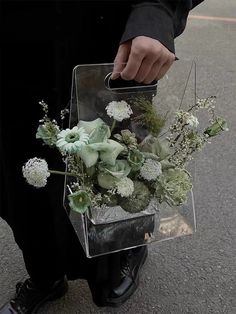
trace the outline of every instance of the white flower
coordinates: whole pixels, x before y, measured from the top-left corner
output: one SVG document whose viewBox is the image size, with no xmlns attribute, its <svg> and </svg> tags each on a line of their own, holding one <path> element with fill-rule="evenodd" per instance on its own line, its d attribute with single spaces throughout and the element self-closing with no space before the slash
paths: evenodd
<svg viewBox="0 0 236 314">
<path fill-rule="evenodd" d="M 191 114 L 189 114 L 186 118 L 186 124 L 191 125 L 189 126 L 197 128 L 196 127 L 198 126 L 199 122 L 196 116 L 195 116 Z"/>
<path fill-rule="evenodd" d="M 192 114 L 191 113 L 180 110 L 181 111 L 176 112 L 177 117 L 182 120 L 182 123 L 185 124 L 190 125 L 192 127 L 197 127 L 199 123 L 198 119 L 197 118 L 197 117 Z"/>
<path fill-rule="evenodd" d="M 116 183 L 116 189 L 117 193 L 123 197 L 127 197 L 131 196 L 134 190 L 134 185 L 133 181 L 129 178 L 127 177 L 125 177 L 123 178 L 117 182 Z"/>
<path fill-rule="evenodd" d="M 83 127 L 77 128 L 79 127 L 75 126 L 71 129 L 67 128 L 68 129 L 62 130 L 57 136 L 57 140 L 56 145 L 61 151 L 71 153 L 75 153 L 81 150 L 81 147 L 88 143 L 89 136 L 85 131 Z"/>
<path fill-rule="evenodd" d="M 154 180 L 156 180 L 158 176 L 162 173 L 161 164 L 161 163 L 155 160 L 151 159 L 146 159 L 143 165 L 140 170 L 140 174 L 142 178 L 149 181 Z"/>
<path fill-rule="evenodd" d="M 126 119 L 130 118 L 130 116 L 133 112 L 129 104 L 126 102 L 122 100 L 123 101 L 113 101 L 108 104 L 108 106 L 106 106 L 107 115 L 110 117 L 112 117 L 116 120 L 120 122 Z"/>
<path fill-rule="evenodd" d="M 35 157 L 36 158 L 29 159 L 22 168 L 23 175 L 26 180 L 29 184 L 39 188 L 44 187 L 47 183 L 47 179 L 50 175 L 50 174 L 48 170 L 48 166 L 47 162 L 43 159 L 42 159 Z"/>
</svg>

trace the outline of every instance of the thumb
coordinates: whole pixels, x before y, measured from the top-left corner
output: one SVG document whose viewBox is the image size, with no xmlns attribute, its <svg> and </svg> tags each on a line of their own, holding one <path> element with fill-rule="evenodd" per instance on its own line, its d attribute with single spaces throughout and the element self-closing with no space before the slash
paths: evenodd
<svg viewBox="0 0 236 314">
<path fill-rule="evenodd" d="M 113 79 L 113 80 L 118 78 L 123 70 L 126 64 L 125 63 L 127 62 L 130 51 L 131 44 L 128 42 L 125 43 L 120 45 L 114 61 L 114 66 L 112 74 L 110 78 Z"/>
</svg>

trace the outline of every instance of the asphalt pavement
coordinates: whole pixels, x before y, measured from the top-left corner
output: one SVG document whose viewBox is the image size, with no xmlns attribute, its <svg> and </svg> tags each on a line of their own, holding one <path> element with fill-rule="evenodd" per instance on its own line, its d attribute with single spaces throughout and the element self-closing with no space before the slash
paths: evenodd
<svg viewBox="0 0 236 314">
<path fill-rule="evenodd" d="M 147 313 L 164 314 L 236 314 L 236 170 L 236 35 L 236 0 L 207 0 L 192 11 L 185 31 L 176 41 L 176 54 L 180 60 L 195 60 L 197 65 L 197 93 L 199 97 L 206 97 L 210 95 L 216 95 L 218 112 L 228 120 L 229 131 L 206 147 L 197 159 L 195 183 L 195 203 L 197 215 L 197 232 L 193 235 L 153 244 L 149 246 L 149 256 L 141 275 L 139 287 L 135 293 L 124 305 L 117 309 L 105 308 L 98 308 L 93 304 L 88 286 L 86 281 L 78 280 L 69 282 L 69 293 L 61 299 L 44 306 L 39 312 L 43 314 L 80 314 L 96 313 L 143 314 Z M 4 221 L 0 220 L 0 306 L 6 302 L 14 293 L 16 281 L 27 276 L 21 253 L 16 245 L 10 228 Z"/>
</svg>

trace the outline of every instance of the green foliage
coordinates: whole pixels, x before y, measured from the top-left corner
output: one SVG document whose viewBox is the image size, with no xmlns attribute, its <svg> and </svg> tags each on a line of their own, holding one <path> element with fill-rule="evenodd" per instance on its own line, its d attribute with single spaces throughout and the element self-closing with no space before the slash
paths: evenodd
<svg viewBox="0 0 236 314">
<path fill-rule="evenodd" d="M 156 111 L 156 109 L 153 105 L 151 100 L 143 96 L 141 96 L 130 100 L 131 105 L 134 110 L 137 110 L 137 114 L 132 120 L 138 123 L 147 128 L 152 135 L 157 136 L 160 132 L 163 127 L 164 127 L 166 119 L 160 114 Z"/>
</svg>

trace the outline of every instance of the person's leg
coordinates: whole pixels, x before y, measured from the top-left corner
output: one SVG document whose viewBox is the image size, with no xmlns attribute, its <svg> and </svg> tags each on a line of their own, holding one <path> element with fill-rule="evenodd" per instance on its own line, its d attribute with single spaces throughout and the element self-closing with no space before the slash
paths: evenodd
<svg viewBox="0 0 236 314">
<path fill-rule="evenodd" d="M 24 7 L 9 3 L 4 9 L 5 34 L 3 41 L 1 74 L 4 79 L 2 80 L 0 118 L 0 131 L 1 153 L 0 157 L 1 169 L 1 202 L 0 215 L 9 225 L 13 232 L 15 240 L 22 252 L 25 264 L 30 280 L 19 284 L 14 299 L 14 307 L 23 311 L 36 307 L 49 297 L 55 297 L 60 296 L 66 292 L 67 286 L 65 279 L 66 269 L 64 255 L 56 240 L 54 219 L 56 210 L 63 211 L 64 209 L 56 208 L 51 201 L 50 187 L 43 189 L 36 189 L 27 184 L 22 175 L 22 165 L 31 157 L 44 157 L 46 153 L 41 149 L 42 144 L 35 139 L 38 122 L 42 114 L 41 109 L 38 103 L 44 96 L 53 99 L 55 93 L 52 82 L 53 60 L 52 52 L 53 48 L 52 43 L 49 38 L 44 40 L 36 35 L 30 39 L 24 31 L 18 32 L 18 18 L 20 25 L 24 25 L 20 21 L 26 21 L 30 14 Z M 9 311 L 12 304 L 8 303 L 4 310 Z M 57 197 L 57 191 L 53 197 Z"/>
<path fill-rule="evenodd" d="M 103 307 L 107 306 L 112 307 L 119 307 L 131 297 L 138 287 L 139 283 L 139 277 L 141 269 L 146 260 L 148 253 L 147 245 L 136 248 L 122 251 L 105 255 L 100 257 L 92 258 L 92 264 L 90 268 L 90 274 L 87 279 L 94 303 L 99 307 Z"/>
<path fill-rule="evenodd" d="M 147 246 L 143 246 L 132 249 L 125 250 L 120 253 L 120 261 L 119 278 L 119 282 L 117 285 L 113 285 L 110 290 L 108 296 L 106 300 L 106 305 L 113 307 L 118 307 L 128 300 L 133 294 L 139 286 L 139 280 L 140 272 L 147 258 L 148 250 Z"/>
</svg>

